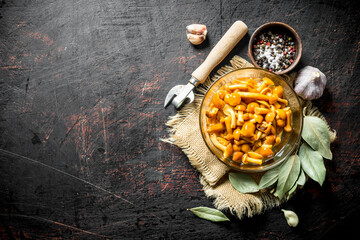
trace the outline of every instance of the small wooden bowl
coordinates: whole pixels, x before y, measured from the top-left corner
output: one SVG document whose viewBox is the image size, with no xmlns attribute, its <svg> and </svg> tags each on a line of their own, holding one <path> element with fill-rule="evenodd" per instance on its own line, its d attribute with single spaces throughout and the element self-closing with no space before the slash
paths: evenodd
<svg viewBox="0 0 360 240">
<path fill-rule="evenodd" d="M 250 39 L 248 47 L 248 55 L 253 65 L 258 68 L 262 68 L 256 63 L 253 52 L 254 39 L 260 32 L 272 30 L 273 31 L 279 31 L 291 34 L 294 40 L 294 44 L 296 49 L 296 53 L 294 58 L 294 62 L 286 69 L 282 71 L 278 72 L 274 71 L 274 73 L 278 74 L 278 75 L 287 73 L 293 70 L 300 60 L 302 55 L 302 43 L 300 38 L 297 32 L 291 27 L 287 24 L 280 22 L 270 22 L 261 26 L 255 30 Z"/>
</svg>

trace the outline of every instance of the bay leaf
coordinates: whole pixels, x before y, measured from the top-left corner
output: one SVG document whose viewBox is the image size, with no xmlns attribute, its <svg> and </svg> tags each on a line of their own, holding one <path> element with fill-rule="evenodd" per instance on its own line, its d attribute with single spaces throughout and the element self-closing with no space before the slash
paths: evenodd
<svg viewBox="0 0 360 240">
<path fill-rule="evenodd" d="M 296 155 L 292 155 L 282 164 L 279 172 L 279 176 L 275 194 L 274 195 L 278 197 L 280 199 L 282 199 L 286 192 L 288 192 L 294 184 L 298 178 L 300 171 L 300 160 L 298 156 Z"/>
<path fill-rule="evenodd" d="M 296 182 L 287 193 L 287 200 L 288 200 L 298 187 L 298 186 L 302 186 L 304 185 L 306 181 L 306 177 L 304 172 L 301 168 L 300 170 L 300 174 L 297 180 L 296 181 Z"/>
<path fill-rule="evenodd" d="M 332 154 L 330 148 L 330 138 L 329 131 L 325 122 L 321 119 L 317 117 L 309 116 L 305 116 L 304 119 L 302 134 L 302 138 L 315 150 L 319 152 L 324 158 L 332 160 Z"/>
<path fill-rule="evenodd" d="M 267 171 L 261 178 L 260 182 L 259 183 L 259 189 L 263 189 L 269 187 L 275 183 L 278 179 L 279 172 L 280 168 L 281 165 Z"/>
<path fill-rule="evenodd" d="M 306 176 L 303 169 L 302 169 L 298 180 L 297 181 L 297 185 L 304 186 L 306 181 Z M 301 164 L 301 160 L 300 158 L 300 162 Z"/>
<path fill-rule="evenodd" d="M 287 193 L 287 199 L 288 201 L 293 193 L 294 193 L 298 186 L 297 184 L 294 184 L 291 188 Z"/>
<path fill-rule="evenodd" d="M 326 170 L 323 159 L 321 155 L 318 151 L 314 151 L 307 143 L 303 143 L 300 147 L 299 151 L 299 155 L 302 168 L 306 173 L 309 177 L 316 181 L 322 186 L 323 183 L 325 179 L 326 171 Z"/>
<path fill-rule="evenodd" d="M 213 222 L 217 222 L 230 221 L 225 214 L 218 210 L 213 208 L 203 207 L 194 207 L 196 208 L 187 209 L 190 211 L 200 218 L 208 220 Z"/>
<path fill-rule="evenodd" d="M 229 175 L 229 179 L 233 187 L 238 191 L 242 193 L 251 193 L 259 191 L 259 188 L 256 182 L 255 181 L 249 174 L 237 172 L 230 172 Z"/>
</svg>

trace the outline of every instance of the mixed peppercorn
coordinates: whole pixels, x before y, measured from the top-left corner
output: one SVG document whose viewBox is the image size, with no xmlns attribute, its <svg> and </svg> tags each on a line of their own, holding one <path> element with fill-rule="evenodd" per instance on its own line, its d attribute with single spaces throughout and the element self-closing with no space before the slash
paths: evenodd
<svg viewBox="0 0 360 240">
<path fill-rule="evenodd" d="M 283 71 L 286 69 L 294 62 L 296 51 L 295 43 L 292 36 L 286 33 L 274 33 L 270 31 L 262 32 L 254 38 L 253 50 L 254 58 L 257 64 L 262 68 L 266 69 L 270 71 L 278 72 Z"/>
</svg>

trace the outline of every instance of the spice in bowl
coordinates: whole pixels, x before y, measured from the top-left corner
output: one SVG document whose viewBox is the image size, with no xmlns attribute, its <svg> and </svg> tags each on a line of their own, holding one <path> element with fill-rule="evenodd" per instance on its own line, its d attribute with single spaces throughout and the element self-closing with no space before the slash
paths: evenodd
<svg viewBox="0 0 360 240">
<path fill-rule="evenodd" d="M 262 68 L 266 69 L 270 71 L 278 72 L 283 71 L 289 67 L 294 61 L 296 52 L 297 51 L 293 37 L 289 34 L 285 33 L 275 33 L 271 31 L 262 32 L 254 38 L 253 52 L 256 63 Z"/>
<path fill-rule="evenodd" d="M 270 22 L 265 24 L 264 24 L 255 30 L 250 39 L 248 50 L 248 55 L 252 63 L 255 67 L 262 68 L 275 73 L 279 75 L 287 73 L 293 70 L 300 61 L 302 53 L 302 45 L 301 40 L 297 32 L 291 27 L 288 24 L 280 22 Z"/>
</svg>

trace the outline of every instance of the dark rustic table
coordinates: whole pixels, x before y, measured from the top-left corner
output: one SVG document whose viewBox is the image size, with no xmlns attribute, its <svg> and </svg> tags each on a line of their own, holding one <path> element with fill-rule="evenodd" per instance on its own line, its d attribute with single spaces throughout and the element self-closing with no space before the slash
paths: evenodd
<svg viewBox="0 0 360 240">
<path fill-rule="evenodd" d="M 359 68 L 360 34 L 359 4 L 354 1 L 235 1 L 133 1 L 96 0 L 60 1 L 5 1 L 0 2 L 0 228 L 2 239 L 27 239 L 56 238 L 93 239 L 104 238 L 127 239 L 317 239 L 346 238 L 351 235 L 359 236 L 360 194 L 359 182 L 360 74 Z M 189 163 L 187 158 L 178 147 L 162 142 L 168 136 L 165 121 L 177 111 L 172 107 L 164 110 L 163 102 L 168 90 L 175 85 L 186 83 L 189 77 L 232 23 L 240 19 L 248 25 L 250 31 L 220 65 L 224 65 L 236 54 L 247 59 L 247 46 L 251 33 L 259 26 L 269 21 L 283 21 L 296 29 L 303 40 L 303 57 L 297 69 L 307 65 L 318 67 L 327 75 L 328 83 L 324 96 L 313 102 L 327 118 L 338 137 L 331 147 L 334 157 L 332 161 L 326 161 L 327 176 L 323 188 L 311 180 L 289 201 L 280 207 L 298 212 L 300 225 L 294 229 L 288 226 L 279 207 L 254 217 L 238 220 L 227 213 L 232 222 L 216 224 L 196 217 L 185 209 L 200 206 L 213 207 L 212 200 L 206 198 L 199 182 L 199 174 Z M 201 45 L 195 48 L 186 40 L 185 27 L 192 23 L 202 23 L 208 26 L 208 39 Z"/>
</svg>

